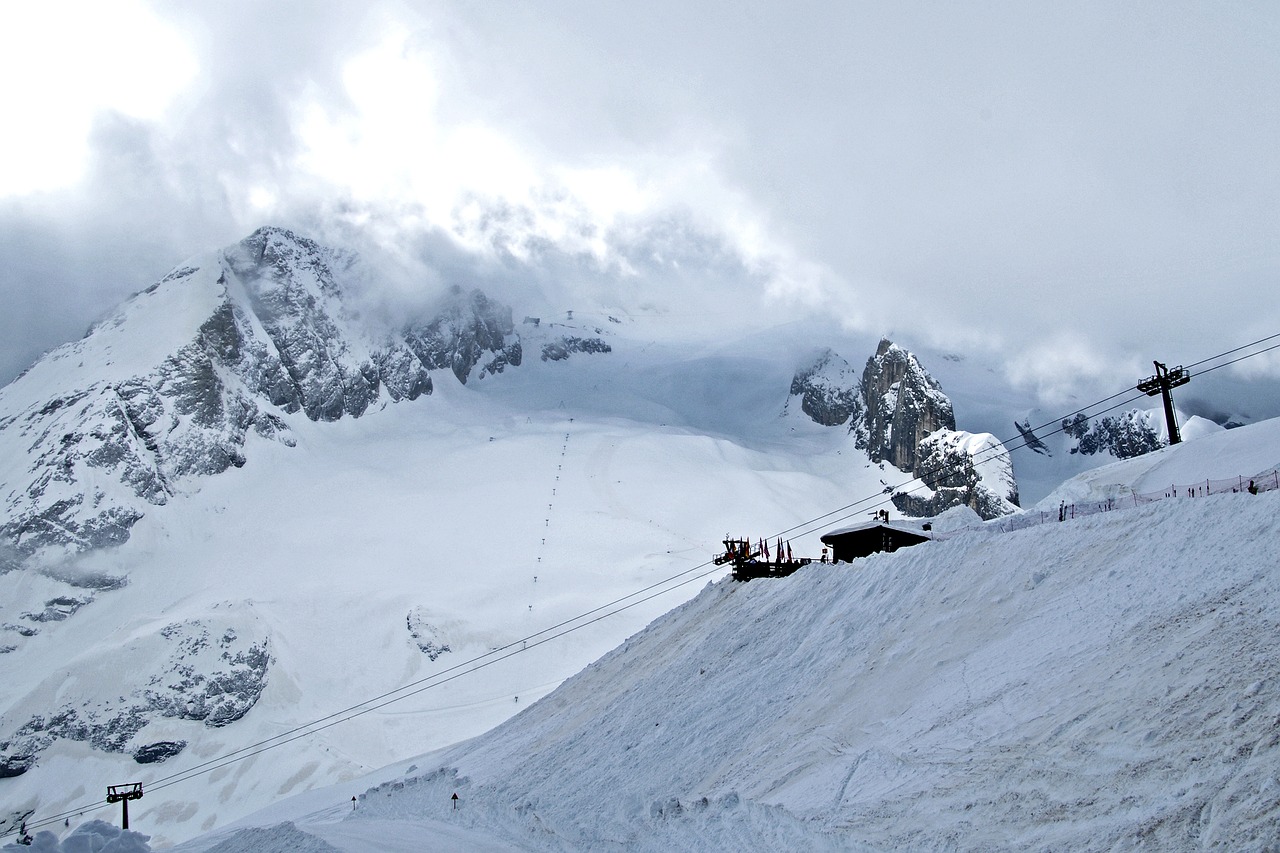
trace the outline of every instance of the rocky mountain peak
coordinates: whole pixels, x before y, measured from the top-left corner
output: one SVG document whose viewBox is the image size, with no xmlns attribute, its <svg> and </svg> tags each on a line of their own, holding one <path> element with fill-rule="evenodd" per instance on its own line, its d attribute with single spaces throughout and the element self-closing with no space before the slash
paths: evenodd
<svg viewBox="0 0 1280 853">
<path fill-rule="evenodd" d="M 1125 459 L 1146 454 L 1165 445 L 1168 440 L 1161 435 L 1159 416 L 1155 412 L 1133 409 L 1114 416 L 1104 416 L 1094 421 L 1083 414 L 1079 414 L 1062 422 L 1063 433 L 1076 440 L 1076 445 L 1070 449 L 1070 453 L 1086 455 L 1109 453 L 1119 459 Z"/>
<path fill-rule="evenodd" d="M 452 288 L 432 320 L 413 324 L 392 335 L 377 335 L 362 326 L 344 301 L 344 288 L 358 273 L 359 259 L 282 228 L 263 227 L 230 248 L 187 262 L 127 302 L 80 341 L 56 349 L 0 393 L 0 451 L 6 459 L 27 461 L 12 466 L 5 482 L 0 537 L 26 555 L 49 546 L 83 550 L 126 541 L 131 527 L 153 507 L 163 505 L 195 476 L 205 476 L 245 464 L 244 444 L 251 433 L 293 445 L 287 417 L 300 412 L 313 422 L 360 416 L 378 401 L 414 400 L 433 391 L 431 371 L 447 369 L 462 383 L 520 365 L 523 351 L 508 307 L 473 289 Z M 605 346 L 574 351 L 608 351 Z"/>
<path fill-rule="evenodd" d="M 884 338 L 858 378 L 845 360 L 827 348 L 794 374 L 790 395 L 800 398 L 800 408 L 811 420 L 828 427 L 848 424 L 857 448 L 864 450 L 872 462 L 887 463 L 920 479 L 923 488 L 894 495 L 894 503 L 901 512 L 917 516 L 932 516 L 958 505 L 968 505 L 986 519 L 1014 512 L 1019 495 L 1008 456 L 995 436 L 957 431 L 952 402 L 912 353 Z"/>
<path fill-rule="evenodd" d="M 867 362 L 862 374 L 861 393 L 866 415 L 857 432 L 858 446 L 866 450 L 873 461 L 886 461 L 904 471 L 914 471 L 919 460 L 918 447 L 927 436 L 939 429 L 955 430 L 956 425 L 952 404 L 937 382 L 921 365 L 913 354 L 886 339 L 881 339 L 875 354 Z"/>
<path fill-rule="evenodd" d="M 801 398 L 801 410 L 816 422 L 825 426 L 838 426 L 860 418 L 863 408 L 861 397 L 857 389 L 853 369 L 848 362 L 828 348 L 820 351 L 808 366 L 797 371 L 793 378 L 790 394 Z"/>
<path fill-rule="evenodd" d="M 461 383 L 465 384 L 477 366 L 483 361 L 478 377 L 500 373 L 508 366 L 520 366 L 523 356 L 521 341 L 515 330 L 511 308 L 491 299 L 478 289 L 466 290 L 454 284 L 436 312 L 436 317 L 427 323 L 411 326 L 404 332 L 407 346 L 427 369 L 449 369 Z"/>
</svg>

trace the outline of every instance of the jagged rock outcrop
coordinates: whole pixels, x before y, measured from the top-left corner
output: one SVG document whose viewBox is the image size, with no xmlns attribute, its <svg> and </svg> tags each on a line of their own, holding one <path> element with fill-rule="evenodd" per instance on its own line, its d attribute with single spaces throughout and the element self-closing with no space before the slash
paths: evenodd
<svg viewBox="0 0 1280 853">
<path fill-rule="evenodd" d="M 143 745 L 133 751 L 134 760 L 139 764 L 147 764 L 160 763 L 181 753 L 187 745 L 187 741 L 159 741 Z"/>
<path fill-rule="evenodd" d="M 435 661 L 442 655 L 451 651 L 451 646 L 444 638 L 443 633 L 439 627 L 431 622 L 431 618 L 423 607 L 419 606 L 411 609 L 406 618 L 406 626 L 413 641 L 419 650 L 425 654 L 431 661 Z"/>
<path fill-rule="evenodd" d="M 577 353 L 607 353 L 612 351 L 610 345 L 599 337 L 583 338 L 575 336 L 563 336 L 557 339 L 543 344 L 541 354 L 541 361 L 562 361 Z"/>
<path fill-rule="evenodd" d="M 873 462 L 886 461 L 903 471 L 915 471 L 919 458 L 919 447 L 925 438 L 939 429 L 954 430 L 956 426 L 952 405 L 936 381 L 921 366 L 915 356 L 886 339 L 882 339 L 874 356 L 869 359 L 864 369 L 860 386 L 865 415 L 855 429 L 857 446 L 866 450 Z"/>
<path fill-rule="evenodd" d="M 999 441 L 989 434 L 979 434 L 950 430 L 939 430 L 924 439 L 918 449 L 918 464 L 914 473 L 927 487 L 923 490 L 895 493 L 891 499 L 899 511 L 912 516 L 936 516 L 956 506 L 968 506 L 985 520 L 1011 514 L 1018 510 L 1018 492 L 1007 453 Z"/>
<path fill-rule="evenodd" d="M 253 315 L 268 337 L 256 347 L 248 343 L 240 325 L 234 322 L 234 303 L 227 305 L 231 315 L 219 330 L 226 339 L 226 355 L 236 360 L 242 348 L 258 373 L 253 390 L 263 392 L 271 403 L 291 412 L 300 409 L 312 420 L 335 420 L 345 414 L 362 415 L 376 395 L 379 378 L 371 360 L 354 351 L 353 344 L 343 327 L 344 311 L 335 275 L 351 265 L 353 258 L 322 247 L 308 239 L 280 229 L 264 227 L 224 254 L 224 284 L 229 272 L 244 287 Z"/>
<path fill-rule="evenodd" d="M 455 285 L 450 292 L 451 297 L 435 319 L 424 325 L 409 328 L 406 332 L 406 345 L 427 369 L 450 369 L 461 383 L 465 384 L 475 368 L 488 354 L 493 357 L 479 370 L 478 377 L 500 373 L 508 366 L 520 366 L 522 359 L 522 345 L 515 331 L 510 307 L 491 301 L 479 289 L 465 293 Z"/>
<path fill-rule="evenodd" d="M 199 722 L 213 729 L 234 723 L 252 709 L 266 687 L 270 658 L 266 636 L 244 635 L 245 626 L 217 625 L 200 619 L 168 625 L 143 643 L 135 643 L 130 652 L 135 658 L 144 656 L 148 646 L 155 649 L 155 668 L 149 673 L 136 669 L 120 674 L 121 692 L 112 698 L 94 695 L 78 695 L 74 682 L 56 693 L 69 695 L 58 706 L 32 714 L 8 732 L 0 732 L 0 778 L 20 775 L 34 766 L 42 752 L 58 739 L 80 741 L 106 752 L 131 753 L 139 763 L 153 763 L 179 753 L 186 743 L 169 741 L 138 743 L 147 726 L 158 717 Z"/>
<path fill-rule="evenodd" d="M 1165 440 L 1156 426 L 1158 416 L 1151 412 L 1134 409 L 1116 416 L 1105 416 L 1093 422 L 1082 413 L 1062 422 L 1063 431 L 1078 443 L 1069 451 L 1073 454 L 1091 455 L 1108 452 L 1120 460 L 1146 454 L 1165 445 Z"/>
<path fill-rule="evenodd" d="M 828 348 L 819 353 L 810 365 L 796 372 L 792 380 L 790 392 L 792 397 L 800 397 L 801 410 L 813 420 L 824 426 L 838 426 L 853 421 L 858 423 L 864 410 L 853 369 L 845 360 Z"/>
<path fill-rule="evenodd" d="M 994 436 L 957 431 L 952 403 L 935 380 L 911 353 L 883 338 L 857 379 L 846 361 L 827 349 L 793 376 L 789 404 L 798 396 L 801 410 L 814 421 L 825 426 L 847 425 L 857 447 L 865 451 L 872 462 L 887 463 L 922 480 L 925 490 L 894 494 L 893 501 L 900 511 L 914 516 L 932 516 L 956 506 L 969 506 L 987 519 L 1017 511 L 1018 494 L 1007 452 Z"/>
</svg>

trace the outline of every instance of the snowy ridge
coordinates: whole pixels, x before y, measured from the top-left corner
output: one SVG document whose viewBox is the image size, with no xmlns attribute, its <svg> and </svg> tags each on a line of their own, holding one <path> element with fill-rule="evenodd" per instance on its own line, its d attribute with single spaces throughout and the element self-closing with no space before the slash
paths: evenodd
<svg viewBox="0 0 1280 853">
<path fill-rule="evenodd" d="M 0 756 L 28 758 L 27 723 L 70 706 L 104 732 L 139 704 L 85 648 L 121 650 L 140 683 L 173 684 L 174 662 L 160 631 L 173 624 L 205 624 L 220 639 L 229 613 L 253 613 L 257 628 L 236 631 L 243 642 L 263 644 L 269 657 L 260 693 L 244 715 L 221 728 L 155 708 L 142 713 L 146 724 L 108 750 L 58 733 L 20 776 L 0 779 L 0 831 L 32 809 L 38 816 L 84 805 L 84 778 L 153 781 L 499 647 L 677 571 L 709 561 L 726 530 L 764 534 L 882 489 L 888 473 L 850 449 L 848 433 L 776 417 L 788 394 L 789 365 L 761 359 L 757 340 L 708 352 L 660 346 L 637 334 L 609 336 L 610 354 L 541 360 L 541 345 L 568 337 L 590 340 L 604 327 L 578 311 L 573 320 L 519 326 L 527 356 L 520 367 L 462 385 L 448 372 L 428 399 L 331 421 L 312 421 L 301 411 L 281 415 L 295 446 L 251 434 L 243 467 L 233 466 L 146 514 L 120 546 L 0 575 L 0 649 L 6 704 L 0 711 Z M 479 734 L 504 720 L 696 590 L 689 586 L 517 659 L 272 752 L 271 760 L 250 761 L 151 793 L 133 808 L 132 817 L 161 847 L 227 823 L 279 797 L 361 775 L 388 762 Z M 186 744 L 159 763 L 138 763 L 156 743 Z M 818 555 L 816 535 L 793 542 L 797 554 Z M 210 684 L 220 652 L 196 667 Z M 66 619 L 34 622 L 23 615 L 68 612 L 78 602 Z"/>
<path fill-rule="evenodd" d="M 1265 848 L 1280 832 L 1274 777 L 1280 764 L 1280 659 L 1274 654 L 1280 582 L 1267 568 L 1280 524 L 1276 497 L 1245 494 L 1162 504 L 1010 534 L 976 533 L 868 559 L 855 568 L 810 567 L 782 581 L 714 584 L 563 685 L 554 693 L 486 736 L 391 770 L 390 781 L 362 793 L 356 812 L 310 819 L 284 804 L 255 818 L 261 824 L 288 819 L 340 849 L 408 850 L 394 843 L 401 822 L 470 836 L 490 848 L 631 850 L 952 849 L 956 850 Z"/>
<path fill-rule="evenodd" d="M 1162 491 L 1175 484 L 1189 484 L 1228 478 L 1248 477 L 1280 466 L 1280 420 L 1274 419 L 1230 430 L 1215 429 L 1204 431 L 1193 439 L 1173 447 L 1167 446 L 1143 456 L 1114 462 L 1088 470 L 1063 483 L 1035 506 L 1034 510 L 1056 510 L 1060 504 L 1097 502 L 1110 500 L 1121 502 L 1135 495 Z"/>
<path fill-rule="evenodd" d="M 342 307 L 351 258 L 277 229 L 266 229 L 224 252 L 191 261 L 125 306 L 86 338 L 39 363 L 0 396 L 6 530 L 27 553 L 0 549 L 0 764 L 0 833 L 29 816 L 86 808 L 86 779 L 155 781 L 348 705 L 436 673 L 709 559 L 727 530 L 753 536 L 796 525 L 911 478 L 886 461 L 872 463 L 850 432 L 804 417 L 794 395 L 794 335 L 706 341 L 668 341 L 658 320 L 584 307 L 513 322 L 511 310 L 473 288 L 456 287 L 430 316 L 375 335 Z M 693 592 L 689 587 L 494 667 L 251 760 L 152 791 L 133 813 L 160 848 L 230 822 L 274 799 L 364 776 L 387 762 L 472 738 L 507 719 Z M 664 820 L 672 839 L 685 838 L 692 820 L 711 841 L 728 832 L 811 842 L 810 818 L 735 792 L 691 799 L 677 790 L 644 797 L 639 810 Z M 973 469 L 974 456 L 1000 450 L 980 435 L 939 428 L 915 445 L 954 461 L 959 480 L 929 484 L 940 508 L 987 482 L 1000 486 L 1000 473 Z M 877 396 L 907 413 L 942 394 L 920 369 Z M 835 394 L 854 376 L 835 355 L 817 373 Z M 472 848 L 509 843 L 456 826 Z M 794 542 L 797 555 L 818 555 L 816 531 Z M 886 341 L 886 362 L 919 363 Z M 922 421 L 905 418 L 905 436 Z"/>
<path fill-rule="evenodd" d="M 264 228 L 224 251 L 186 263 L 132 299 L 80 341 L 52 352 L 0 393 L 0 449 L 3 453 L 4 516 L 0 536 L 26 556 L 45 549 L 78 551 L 124 542 L 139 519 L 177 494 L 198 488 L 195 479 L 244 465 L 249 435 L 293 444 L 285 416 L 299 411 L 313 422 L 360 416 L 377 403 L 411 400 L 432 392 L 431 370 L 449 370 L 463 383 L 474 374 L 482 378 L 521 363 L 521 345 L 508 308 L 476 292 L 454 288 L 435 318 L 380 337 L 355 320 L 344 301 L 344 288 L 359 276 L 358 259 L 282 229 Z M 607 343 L 577 339 L 576 352 L 607 352 Z"/>
</svg>

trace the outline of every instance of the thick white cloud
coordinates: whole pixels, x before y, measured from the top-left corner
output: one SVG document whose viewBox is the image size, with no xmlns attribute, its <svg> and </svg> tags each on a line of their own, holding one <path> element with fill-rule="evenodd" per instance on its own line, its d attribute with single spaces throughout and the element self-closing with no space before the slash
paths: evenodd
<svg viewBox="0 0 1280 853">
<path fill-rule="evenodd" d="M 43 79 L 44 100 L 7 82 L 4 104 L 34 120 L 49 103 L 43 127 L 11 135 L 0 193 L 0 295 L 12 306 L 4 373 L 194 251 L 229 242 L 267 221 L 304 227 L 319 237 L 376 244 L 434 283 L 453 274 L 541 282 L 568 296 L 722 313 L 764 323 L 825 313 L 853 328 L 1004 355 L 1010 377 L 1050 402 L 1070 394 L 1076 377 L 1106 382 L 1154 359 L 1187 362 L 1280 329 L 1280 160 L 1279 8 L 1271 4 L 1079 4 L 616 3 L 347 3 L 331 2 L 199 2 L 151 7 L 59 6 L 52 15 L 5 6 L 4 38 L 23 47 L 6 61 Z M 18 169 L 14 162 L 39 149 L 40 168 Z"/>
<path fill-rule="evenodd" d="M 95 113 L 111 110 L 139 119 L 158 120 L 196 73 L 196 65 L 183 33 L 157 20 L 140 1 L 126 0 L 112 4 L 60 2 L 7 3 L 0 13 L 0 114 L 5 117 L 6 131 L 0 135 L 0 197 L 70 185 L 81 179 L 88 164 L 91 128 Z"/>
</svg>

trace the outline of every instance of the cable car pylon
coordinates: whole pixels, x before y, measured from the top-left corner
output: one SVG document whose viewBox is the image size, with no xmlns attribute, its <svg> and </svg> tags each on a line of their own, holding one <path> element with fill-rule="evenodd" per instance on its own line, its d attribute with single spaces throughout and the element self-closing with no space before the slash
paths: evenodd
<svg viewBox="0 0 1280 853">
<path fill-rule="evenodd" d="M 1171 389 L 1188 383 L 1190 378 L 1188 371 L 1182 366 L 1168 368 L 1158 361 L 1154 361 L 1156 374 L 1138 383 L 1136 388 L 1149 396 L 1162 395 L 1170 445 L 1180 443 L 1181 439 L 1171 394 Z"/>
</svg>

